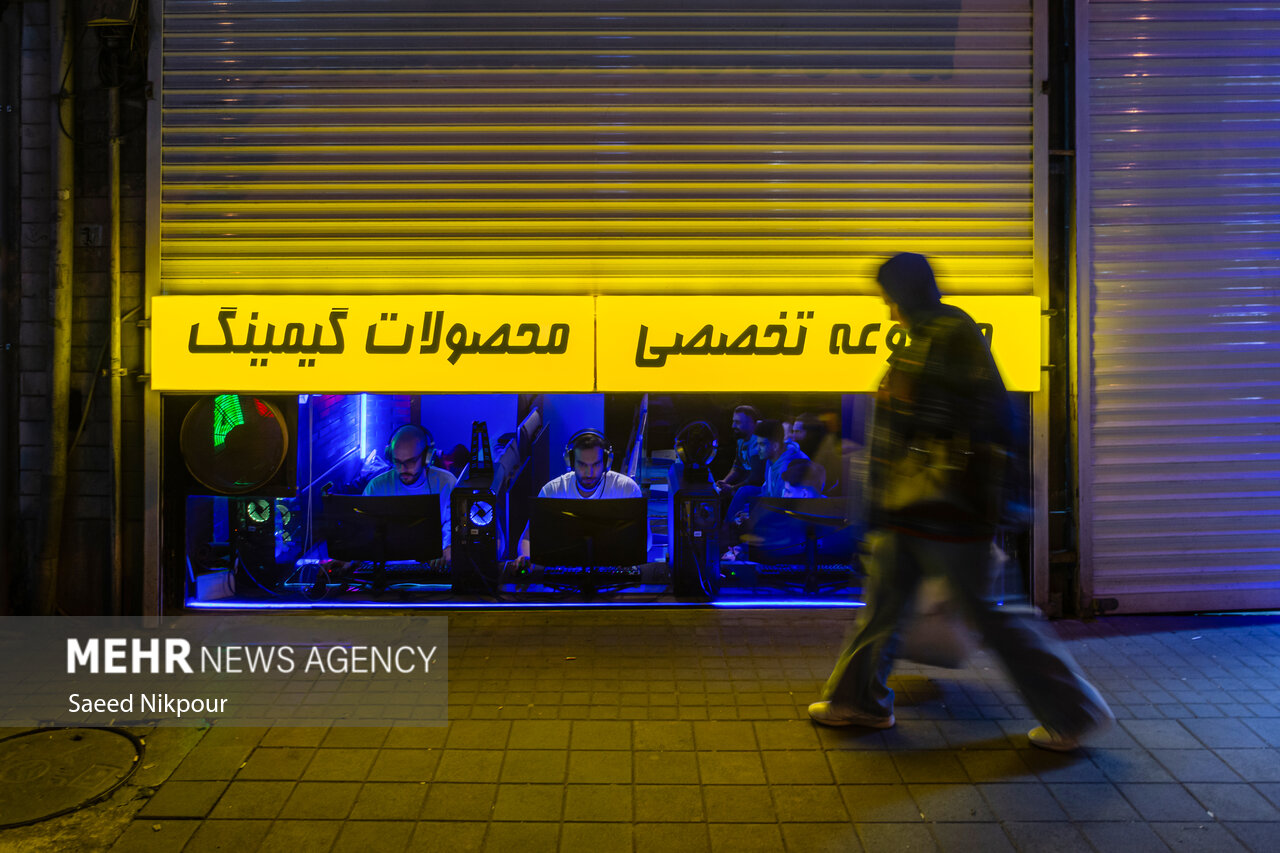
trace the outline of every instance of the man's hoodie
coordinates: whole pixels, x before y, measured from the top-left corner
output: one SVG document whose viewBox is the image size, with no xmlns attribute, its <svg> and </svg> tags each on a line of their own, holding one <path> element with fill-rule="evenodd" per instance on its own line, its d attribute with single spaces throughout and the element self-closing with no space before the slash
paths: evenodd
<svg viewBox="0 0 1280 853">
<path fill-rule="evenodd" d="M 939 310 L 941 297 L 934 274 L 926 258 L 916 253 L 901 253 L 891 258 L 883 264 L 878 273 L 877 280 L 887 294 L 898 306 L 901 313 L 912 322 L 919 322 L 925 316 Z"/>
<path fill-rule="evenodd" d="M 782 497 L 784 484 L 783 477 L 784 473 L 792 462 L 798 461 L 808 465 L 810 461 L 808 456 L 801 451 L 797 443 L 792 440 L 787 440 L 784 449 L 777 459 L 767 462 L 765 480 L 762 494 L 767 497 Z M 823 484 L 819 483 L 816 488 L 820 491 Z"/>
</svg>

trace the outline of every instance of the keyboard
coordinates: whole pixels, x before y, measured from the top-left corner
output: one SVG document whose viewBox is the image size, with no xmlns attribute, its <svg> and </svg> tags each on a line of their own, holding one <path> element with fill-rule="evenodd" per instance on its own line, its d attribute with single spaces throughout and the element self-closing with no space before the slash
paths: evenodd
<svg viewBox="0 0 1280 853">
<path fill-rule="evenodd" d="M 804 575 L 810 571 L 810 567 L 806 564 L 756 564 L 755 571 L 758 576 L 775 576 Z M 813 566 L 813 571 L 820 576 L 841 576 L 848 575 L 853 571 L 853 567 L 848 564 L 830 563 L 820 563 Z"/>
</svg>

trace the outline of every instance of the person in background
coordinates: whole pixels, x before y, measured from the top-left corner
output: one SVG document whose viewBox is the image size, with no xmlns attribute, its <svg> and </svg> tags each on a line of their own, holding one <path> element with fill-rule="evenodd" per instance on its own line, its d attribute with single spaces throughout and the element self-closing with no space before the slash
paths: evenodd
<svg viewBox="0 0 1280 853">
<path fill-rule="evenodd" d="M 442 530 L 443 558 L 446 563 L 450 561 L 451 551 L 450 498 L 458 479 L 447 470 L 429 465 L 434 446 L 430 433 L 422 427 L 414 424 L 407 424 L 398 428 L 391 437 L 385 455 L 392 467 L 369 481 L 362 492 L 366 496 L 386 496 L 436 494 L 440 496 L 440 509 Z"/>
<path fill-rule="evenodd" d="M 795 440 L 787 441 L 780 421 L 765 420 L 758 423 L 755 430 L 760 457 L 765 464 L 765 479 L 760 494 L 766 497 L 784 497 L 784 475 L 790 468 L 794 480 L 799 479 L 797 485 L 805 488 L 815 496 L 821 493 L 825 480 L 825 474 L 800 447 Z"/>
<path fill-rule="evenodd" d="M 722 500 L 729 500 L 740 487 L 758 487 L 764 482 L 764 467 L 759 456 L 755 434 L 755 428 L 760 419 L 757 410 L 749 405 L 739 405 L 734 409 L 731 424 L 732 432 L 736 440 L 736 451 L 733 464 L 723 479 L 716 481 L 715 486 L 722 496 Z"/>
<path fill-rule="evenodd" d="M 842 449 L 837 429 L 830 429 L 823 416 L 810 413 L 802 413 L 795 418 L 790 434 L 791 439 L 798 445 L 802 452 L 821 468 L 826 478 L 821 492 L 825 494 L 841 494 L 842 465 Z"/>
<path fill-rule="evenodd" d="M 782 422 L 763 419 L 756 424 L 755 433 L 760 461 L 764 464 L 765 476 L 761 487 L 754 489 L 739 489 L 730 504 L 724 531 L 725 541 L 731 544 L 721 559 L 736 560 L 741 553 L 739 542 L 749 523 L 749 501 L 756 496 L 777 498 L 787 496 L 817 497 L 821 494 L 824 474 L 799 448 L 795 442 L 786 440 Z M 783 477 L 790 470 L 792 481 L 789 485 Z"/>
<path fill-rule="evenodd" d="M 945 575 L 958 604 L 998 656 L 1040 724 L 1027 734 L 1031 745 L 1055 751 L 1073 751 L 1084 737 L 1110 726 L 1115 718 L 1102 696 L 1083 676 L 1062 645 L 1047 630 L 1013 606 L 999 606 L 990 598 L 994 533 L 1009 512 L 1005 462 L 1014 454 L 1015 411 L 985 340 L 967 313 L 942 303 L 931 267 L 921 254 L 902 253 L 883 263 L 876 277 L 893 319 L 909 331 L 909 345 L 893 354 L 874 403 L 867 488 L 868 530 L 865 539 L 865 607 L 820 696 L 807 710 L 815 722 L 830 726 L 856 725 L 882 730 L 894 726 L 894 691 L 887 686 L 903 617 L 924 575 Z M 935 469 L 954 472 L 949 495 L 926 503 L 911 496 L 922 448 L 964 447 Z"/>
</svg>

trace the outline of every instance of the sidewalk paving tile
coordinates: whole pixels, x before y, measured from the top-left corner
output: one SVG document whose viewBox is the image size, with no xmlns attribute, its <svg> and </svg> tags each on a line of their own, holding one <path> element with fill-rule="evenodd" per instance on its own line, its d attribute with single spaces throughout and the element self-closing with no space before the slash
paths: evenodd
<svg viewBox="0 0 1280 853">
<path fill-rule="evenodd" d="M 566 822 L 561 829 L 560 849 L 564 853 L 628 853 L 633 850 L 632 828 L 629 823 L 582 823 Z"/>
<path fill-rule="evenodd" d="M 693 825 L 674 823 L 637 823 L 634 827 L 635 853 L 707 853 L 710 849 L 710 842 L 706 825 L 701 823 Z"/>
<path fill-rule="evenodd" d="M 993 820 L 993 814 L 980 792 L 969 786 L 937 784 L 909 784 L 908 789 L 925 820 L 936 823 L 976 822 Z"/>
<path fill-rule="evenodd" d="M 1180 853 L 1243 853 L 1247 850 L 1224 826 L 1209 822 L 1197 823 L 1152 823 L 1151 827 L 1171 849 Z"/>
<path fill-rule="evenodd" d="M 510 853 L 515 850 L 524 853 L 554 853 L 559 850 L 560 822 L 509 822 L 492 824 L 486 834 L 484 850 L 488 853 Z"/>
<path fill-rule="evenodd" d="M 208 814 L 230 783 L 223 781 L 199 781 L 193 782 L 171 781 L 163 784 L 141 809 L 139 816 L 150 818 L 203 818 Z"/>
<path fill-rule="evenodd" d="M 784 823 L 781 826 L 785 848 L 788 853 L 863 853 L 863 849 L 853 825 L 847 822 L 833 823 Z"/>
<path fill-rule="evenodd" d="M 698 754 L 691 751 L 675 751 L 673 752 L 637 752 L 634 756 L 634 781 L 638 784 L 695 784 L 699 783 Z"/>
<path fill-rule="evenodd" d="M 345 825 L 340 820 L 275 820 L 262 843 L 261 850 L 284 851 L 300 850 L 317 851 L 329 851 Z"/>
<path fill-rule="evenodd" d="M 528 821 L 533 822 L 552 821 L 559 822 L 562 816 L 564 795 L 564 787 L 560 785 L 510 784 L 499 787 L 492 818 L 496 821 Z"/>
<path fill-rule="evenodd" d="M 428 790 L 428 784 L 413 782 L 365 782 L 361 788 L 348 816 L 353 820 L 416 820 L 421 812 Z"/>
<path fill-rule="evenodd" d="M 709 823 L 708 828 L 710 839 L 710 848 L 713 853 L 775 853 L 782 848 L 782 837 L 777 825 L 749 825 L 733 823 Z"/>
<path fill-rule="evenodd" d="M 787 785 L 772 787 L 774 805 L 779 821 L 786 823 L 817 822 L 826 822 L 838 820 L 848 820 L 847 811 L 843 799 L 835 787 L 830 785 Z"/>
<path fill-rule="evenodd" d="M 633 788 L 635 803 L 635 820 L 639 822 L 662 823 L 677 823 L 706 820 L 702 788 L 697 785 L 638 785 Z"/>
<path fill-rule="evenodd" d="M 201 826 L 200 822 L 189 820 L 136 820 L 128 826 L 110 849 L 110 853 L 180 853 L 185 847 L 192 836 Z"/>
<path fill-rule="evenodd" d="M 345 748 L 324 748 L 314 750 L 313 756 L 300 777 L 304 781 L 364 781 L 377 756 L 373 749 Z M 249 778 L 242 774 L 239 778 Z"/>
<path fill-rule="evenodd" d="M 183 849 L 183 853 L 226 853 L 226 851 L 239 851 L 258 850 L 269 832 L 273 822 L 268 820 L 221 820 L 203 822 Z"/>
<path fill-rule="evenodd" d="M 697 756 L 700 778 L 703 785 L 744 784 L 764 784 L 766 779 L 760 754 L 756 752 L 738 751 L 740 752 L 698 752 Z"/>
<path fill-rule="evenodd" d="M 420 818 L 427 821 L 488 821 L 492 819 L 498 790 L 497 784 L 454 783 L 432 782 L 428 788 Z"/>
<path fill-rule="evenodd" d="M 1229 832 L 1233 835 L 1248 849 L 1254 853 L 1272 853 L 1280 849 L 1280 823 L 1272 822 L 1229 823 L 1225 825 Z"/>
<path fill-rule="evenodd" d="M 500 783 L 564 783 L 566 776 L 567 754 L 566 750 L 507 750 L 499 778 Z"/>
<path fill-rule="evenodd" d="M 933 835 L 927 826 L 921 824 L 899 823 L 858 823 L 855 827 L 864 848 L 868 851 L 906 850 L 925 853 L 939 849 Z"/>
<path fill-rule="evenodd" d="M 598 821 L 619 823 L 624 822 L 629 824 L 633 818 L 633 788 L 629 785 L 585 784 L 573 784 L 565 786 L 564 820 L 581 822 Z"/>
<path fill-rule="evenodd" d="M 342 823 L 342 830 L 329 853 L 370 853 L 370 851 L 384 851 L 398 853 L 406 849 L 414 832 L 415 826 L 411 821 L 361 821 L 352 820 Z"/>
<path fill-rule="evenodd" d="M 876 822 L 909 823 L 923 819 L 906 785 L 890 785 L 868 784 L 864 785 L 840 785 L 840 791 L 852 820 L 857 823 Z"/>
<path fill-rule="evenodd" d="M 343 820 L 347 818 L 362 786 L 359 782 L 300 782 L 294 788 L 289 798 L 279 813 L 279 819 L 289 819 L 318 820 L 322 819 Z"/>
<path fill-rule="evenodd" d="M 455 821 L 443 822 L 421 821 L 416 824 L 405 853 L 479 853 L 483 848 L 484 838 L 489 826 L 487 822 L 467 822 Z"/>
<path fill-rule="evenodd" d="M 1098 851 L 1129 851 L 1129 853 L 1167 853 L 1169 847 L 1150 826 L 1141 822 L 1123 821 L 1125 822 L 1083 822 L 1078 824 L 1079 828 Z"/>
<path fill-rule="evenodd" d="M 974 822 L 965 823 L 935 823 L 930 826 L 937 843 L 938 849 L 944 853 L 976 853 L 1015 853 L 1015 849 L 1000 825 Z"/>
<path fill-rule="evenodd" d="M 1280 820 L 1280 810 L 1247 784 L 1197 783 L 1187 783 L 1186 788 L 1218 821 L 1273 821 Z"/>
<path fill-rule="evenodd" d="M 1208 816 L 1205 807 L 1180 785 L 1170 784 L 1146 784 L 1142 783 L 1126 784 L 1122 783 L 1117 786 L 1128 801 L 1137 811 L 1143 820 L 1160 822 L 1205 820 Z"/>
<path fill-rule="evenodd" d="M 232 781 L 210 813 L 210 818 L 218 820 L 241 820 L 259 818 L 266 819 L 275 818 L 287 801 L 297 783 L 286 781 Z"/>
</svg>

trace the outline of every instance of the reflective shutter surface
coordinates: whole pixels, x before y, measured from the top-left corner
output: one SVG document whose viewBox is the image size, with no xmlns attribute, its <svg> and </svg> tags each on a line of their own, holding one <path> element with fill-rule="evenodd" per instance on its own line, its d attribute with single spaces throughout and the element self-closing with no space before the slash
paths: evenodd
<svg viewBox="0 0 1280 853">
<path fill-rule="evenodd" d="M 1094 382 L 1089 454 L 1089 538 L 1095 598 L 1115 598 L 1123 612 L 1280 607 L 1280 2 L 1257 3 L 1189 2 L 1089 2 L 1088 14 L 1091 216 Z"/>
<path fill-rule="evenodd" d="M 164 6 L 161 285 L 164 292 L 750 292 L 867 290 L 878 259 L 907 249 L 934 255 L 945 288 L 966 293 L 1032 293 L 1031 3 L 1006 0 L 879 0 L 875 2 L 561 2 L 561 11 L 531 12 L 527 3 L 333 2 L 167 0 Z"/>
</svg>

